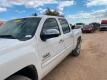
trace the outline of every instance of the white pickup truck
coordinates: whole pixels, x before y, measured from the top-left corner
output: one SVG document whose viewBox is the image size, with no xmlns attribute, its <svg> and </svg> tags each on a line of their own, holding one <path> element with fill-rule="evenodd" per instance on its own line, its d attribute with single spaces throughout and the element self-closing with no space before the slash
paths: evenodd
<svg viewBox="0 0 107 80">
<path fill-rule="evenodd" d="M 78 56 L 80 53 L 81 42 L 81 38 L 82 34 L 81 33 L 81 29 L 72 30 L 67 21 L 63 17 L 45 16 L 31 16 L 33 17 L 29 17 L 11 20 L 6 22 L 5 24 L 0 27 L 0 80 L 40 80 L 52 70 L 58 64 L 68 55 L 71 54 L 75 56 Z"/>
</svg>

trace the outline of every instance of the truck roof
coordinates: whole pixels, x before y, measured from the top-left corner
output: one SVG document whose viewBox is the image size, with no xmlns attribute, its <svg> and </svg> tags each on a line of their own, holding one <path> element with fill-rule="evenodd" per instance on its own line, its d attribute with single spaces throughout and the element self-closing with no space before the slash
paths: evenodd
<svg viewBox="0 0 107 80">
<path fill-rule="evenodd" d="M 16 19 L 27 18 L 39 17 L 42 18 L 65 18 L 60 16 L 56 16 L 44 15 L 40 15 L 38 16 L 30 16 L 17 18 L 12 19 L 12 20 Z"/>
<path fill-rule="evenodd" d="M 38 16 L 34 16 L 22 17 L 23 18 L 27 18 L 38 17 L 42 17 L 40 18 L 44 17 L 48 17 L 59 18 L 63 18 L 65 17 L 56 16 L 44 15 L 40 15 Z"/>
</svg>

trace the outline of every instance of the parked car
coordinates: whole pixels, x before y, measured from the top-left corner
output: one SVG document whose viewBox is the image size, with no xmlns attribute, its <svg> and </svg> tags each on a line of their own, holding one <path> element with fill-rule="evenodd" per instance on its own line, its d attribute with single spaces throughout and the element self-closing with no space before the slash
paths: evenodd
<svg viewBox="0 0 107 80">
<path fill-rule="evenodd" d="M 91 33 L 95 31 L 95 27 L 94 29 L 93 25 L 86 25 L 82 30 L 83 33 Z"/>
<path fill-rule="evenodd" d="M 106 31 L 107 29 L 107 20 L 102 20 L 101 23 L 100 27 L 100 31 Z"/>
<path fill-rule="evenodd" d="M 62 17 L 46 16 L 32 16 L 34 17 L 29 17 L 16 19 L 8 21 L 3 25 L 0 28 L 0 70 L 0 80 L 40 80 L 47 74 L 68 55 L 70 54 L 74 56 L 78 56 L 80 54 L 81 40 L 82 35 L 81 33 L 81 29 L 76 29 L 72 30 L 69 25 L 66 19 Z"/>
<path fill-rule="evenodd" d="M 92 22 L 94 23 L 89 23 L 92 25 L 94 25 L 92 26 L 96 29 L 94 30 L 99 30 L 100 26 L 100 23 L 96 22 Z"/>
</svg>

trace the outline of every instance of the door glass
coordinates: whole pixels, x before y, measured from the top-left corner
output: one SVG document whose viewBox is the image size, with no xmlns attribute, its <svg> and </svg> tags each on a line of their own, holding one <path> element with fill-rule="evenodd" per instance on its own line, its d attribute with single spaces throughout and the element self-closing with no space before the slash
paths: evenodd
<svg viewBox="0 0 107 80">
<path fill-rule="evenodd" d="M 60 33 L 59 27 L 57 22 L 56 19 L 53 18 L 50 18 L 45 21 L 44 25 L 43 25 L 42 33 L 47 31 L 47 30 L 54 29 L 58 30 Z M 60 34 L 61 34 L 61 33 Z"/>
<path fill-rule="evenodd" d="M 58 18 L 60 19 L 58 19 L 61 25 L 63 33 L 65 34 L 70 32 L 70 28 L 68 22 L 64 19 Z"/>
</svg>

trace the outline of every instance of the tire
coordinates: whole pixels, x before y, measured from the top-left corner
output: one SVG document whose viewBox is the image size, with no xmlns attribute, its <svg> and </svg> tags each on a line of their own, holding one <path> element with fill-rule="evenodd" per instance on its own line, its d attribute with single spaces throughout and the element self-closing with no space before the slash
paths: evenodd
<svg viewBox="0 0 107 80">
<path fill-rule="evenodd" d="M 29 78 L 24 76 L 18 75 L 14 75 L 16 76 L 13 76 L 5 80 L 33 80 Z"/>
<path fill-rule="evenodd" d="M 78 40 L 77 43 L 77 45 L 75 49 L 73 50 L 72 55 L 72 56 L 76 56 L 75 57 L 80 55 L 81 45 L 81 40 Z"/>
</svg>

